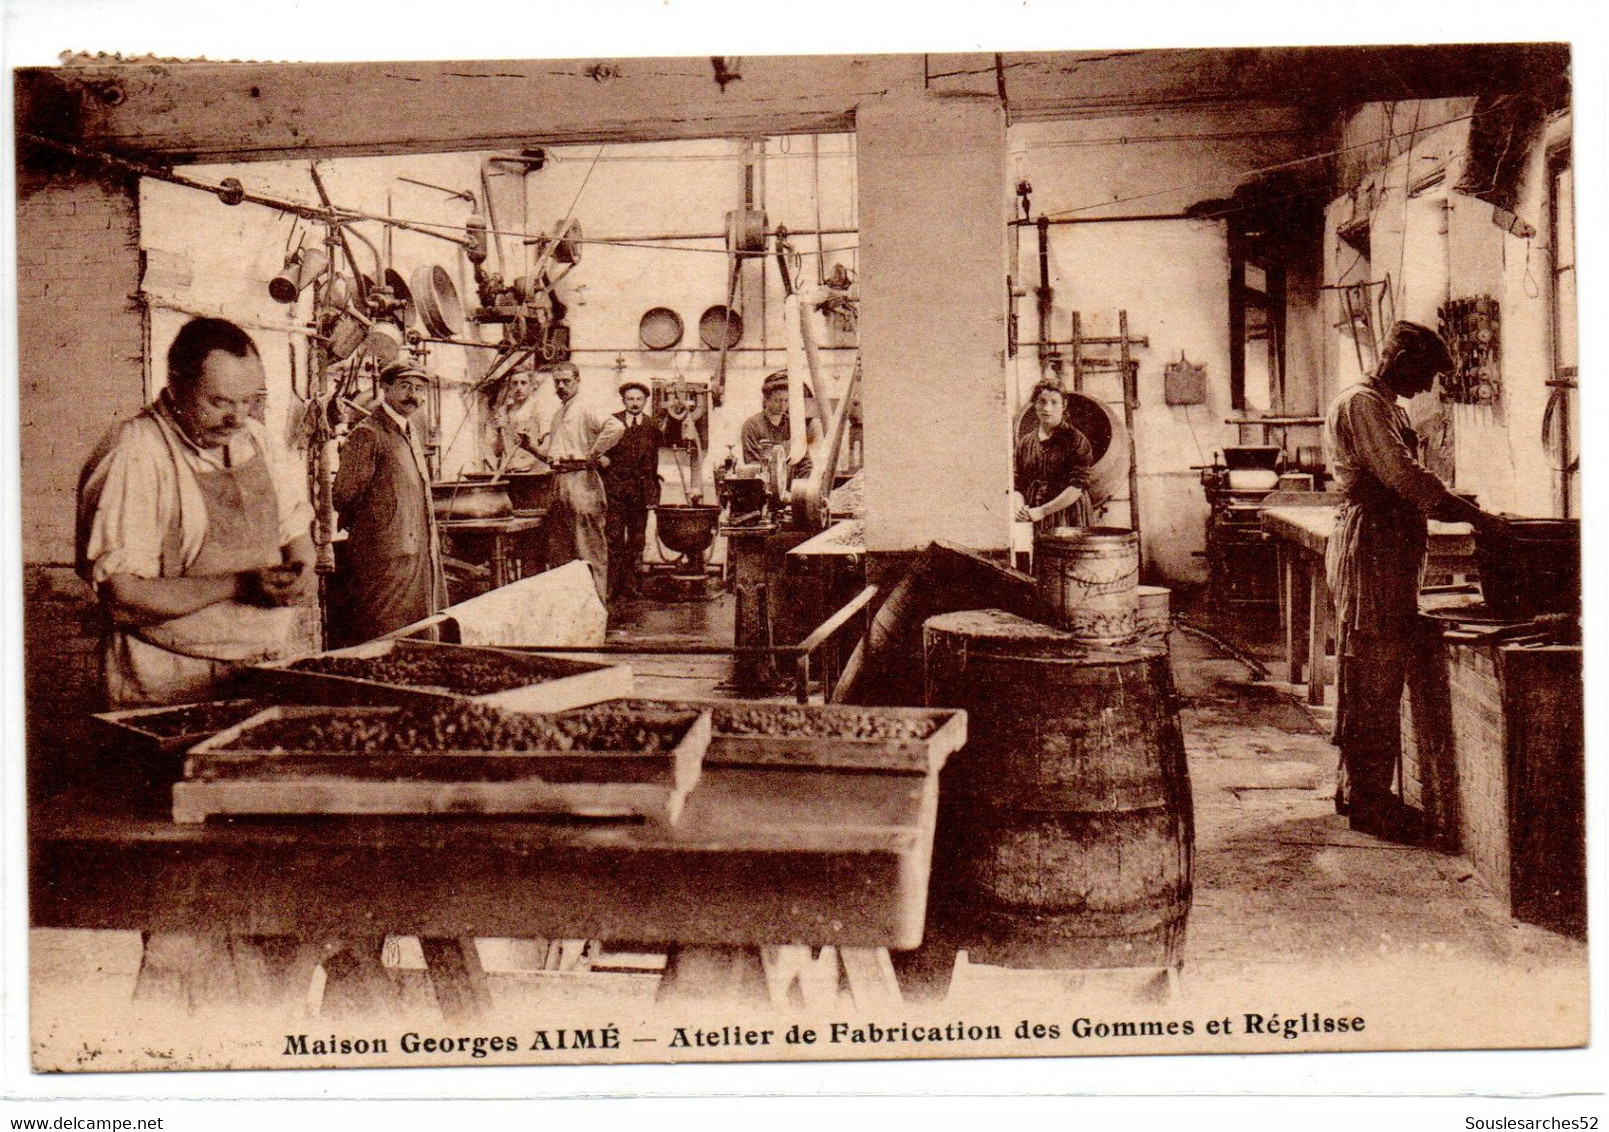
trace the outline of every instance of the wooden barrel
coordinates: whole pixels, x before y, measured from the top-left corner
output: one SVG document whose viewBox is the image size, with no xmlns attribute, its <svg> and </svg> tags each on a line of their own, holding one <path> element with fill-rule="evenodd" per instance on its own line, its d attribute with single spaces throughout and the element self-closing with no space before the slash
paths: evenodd
<svg viewBox="0 0 1609 1132">
<path fill-rule="evenodd" d="M 933 889 L 936 913 L 959 927 L 974 960 L 1010 966 L 1062 968 L 1180 965 L 1190 902 L 1194 836 L 1191 791 L 1167 650 L 1148 645 L 1090 646 L 1065 633 L 994 610 L 938 615 L 925 624 L 926 702 L 968 711 L 969 743 L 949 760 L 942 774 Z"/>
<path fill-rule="evenodd" d="M 1136 591 L 1136 614 L 1135 643 L 1166 647 L 1171 626 L 1171 592 L 1168 588 L 1156 586 L 1137 586 Z"/>
<path fill-rule="evenodd" d="M 1083 528 L 1058 528 L 1056 532 L 1036 535 L 1034 552 L 1035 572 L 1042 590 L 1059 612 L 1060 623 L 1079 640 L 1111 645 L 1131 638 L 1135 632 L 1136 590 L 1139 570 L 1138 537 L 1132 529 L 1109 527 Z"/>
</svg>

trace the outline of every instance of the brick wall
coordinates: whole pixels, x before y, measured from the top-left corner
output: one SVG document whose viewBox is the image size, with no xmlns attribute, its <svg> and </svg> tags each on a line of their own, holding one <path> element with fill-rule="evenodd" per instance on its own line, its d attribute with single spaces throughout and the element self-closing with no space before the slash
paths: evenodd
<svg viewBox="0 0 1609 1132">
<path fill-rule="evenodd" d="M 55 175 L 19 170 L 17 211 L 19 399 L 25 618 L 25 688 L 29 791 L 35 798 L 71 783 L 94 763 L 97 737 L 87 716 L 98 700 L 98 613 L 87 588 L 71 571 L 77 480 L 84 461 L 114 422 L 135 413 L 144 401 L 144 319 L 131 297 L 138 289 L 140 269 L 136 205 L 130 190 L 120 180 L 102 180 L 77 174 Z"/>
<path fill-rule="evenodd" d="M 76 482 L 85 459 L 114 422 L 135 413 L 144 401 L 144 316 L 131 297 L 139 287 L 138 219 L 134 198 L 123 184 L 79 176 L 52 177 L 19 172 L 17 215 L 19 388 L 23 559 L 29 563 L 71 563 Z"/>
<path fill-rule="evenodd" d="M 24 570 L 25 626 L 24 688 L 26 712 L 28 787 L 31 798 L 44 797 L 81 779 L 83 773 L 95 766 L 100 739 L 88 714 L 96 707 L 99 695 L 98 641 L 100 615 L 85 584 L 66 567 L 28 566 Z"/>
<path fill-rule="evenodd" d="M 1451 707 L 1451 743 L 1459 819 L 1459 846 L 1478 872 L 1506 902 L 1510 892 L 1508 781 L 1502 696 L 1497 674 L 1494 647 L 1449 643 L 1445 646 Z"/>
</svg>

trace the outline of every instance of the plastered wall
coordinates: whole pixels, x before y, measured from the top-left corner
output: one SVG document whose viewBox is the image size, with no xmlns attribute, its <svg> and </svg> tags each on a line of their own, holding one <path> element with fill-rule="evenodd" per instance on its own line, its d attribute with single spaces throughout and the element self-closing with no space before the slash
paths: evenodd
<svg viewBox="0 0 1609 1132">
<path fill-rule="evenodd" d="M 1492 295 L 1500 304 L 1501 396 L 1495 403 L 1474 405 L 1447 402 L 1436 391 L 1413 400 L 1408 413 L 1430 444 L 1429 464 L 1459 490 L 1475 492 L 1484 508 L 1521 515 L 1545 516 L 1557 513 L 1557 459 L 1543 440 L 1541 428 L 1553 375 L 1551 332 L 1552 252 L 1548 227 L 1547 142 L 1539 137 L 1529 153 L 1518 213 L 1538 230 L 1531 238 L 1516 236 L 1492 223 L 1493 206 L 1453 190 L 1461 175 L 1472 101 L 1458 99 L 1400 105 L 1388 116 L 1379 104 L 1362 109 L 1347 122 L 1342 137 L 1351 140 L 1350 189 L 1327 209 L 1326 280 L 1345 285 L 1365 278 L 1388 283 L 1386 313 L 1436 326 L 1440 309 L 1448 300 Z M 1326 349 L 1326 400 L 1361 376 L 1352 339 L 1336 328 Z M 1337 228 L 1360 218 L 1367 220 L 1370 244 L 1367 258 L 1339 238 Z M 1412 142 L 1363 144 L 1394 121 L 1402 128 L 1422 123 Z M 1342 321 L 1340 301 L 1332 290 L 1325 299 L 1332 323 Z M 1568 138 L 1568 130 L 1555 125 L 1551 136 Z"/>
<path fill-rule="evenodd" d="M 1116 336 L 1119 310 L 1127 310 L 1130 336 L 1149 338 L 1149 346 L 1136 349 L 1140 403 L 1134 414 L 1143 548 L 1149 574 L 1171 584 L 1204 582 L 1206 499 L 1193 465 L 1208 463 L 1222 446 L 1239 442 L 1239 430 L 1224 423 L 1230 410 L 1227 239 L 1223 221 L 1176 219 L 1189 206 L 1228 198 L 1249 173 L 1310 153 L 1312 124 L 1291 109 L 1236 107 L 1016 125 L 1010 131 L 1013 179 L 1030 183 L 1032 214 L 1082 221 L 1050 228 L 1049 265 L 1054 297 L 1050 326 L 1052 341 L 1069 338 L 1072 312 L 1080 312 L 1085 336 Z M 1012 276 L 1028 293 L 1017 301 L 1022 347 L 1012 366 L 1013 417 L 1041 376 L 1037 306 L 1033 290 L 1039 283 L 1037 230 L 1027 224 L 1016 228 Z M 1316 343 L 1298 330 L 1287 339 L 1288 411 L 1311 411 Z M 1207 368 L 1207 402 L 1197 406 L 1167 406 L 1163 395 L 1164 366 L 1182 358 Z M 1120 401 L 1116 374 L 1093 376 L 1086 392 L 1102 401 Z M 1128 521 L 1125 504 L 1115 504 L 1106 520 L 1121 525 Z"/>
</svg>

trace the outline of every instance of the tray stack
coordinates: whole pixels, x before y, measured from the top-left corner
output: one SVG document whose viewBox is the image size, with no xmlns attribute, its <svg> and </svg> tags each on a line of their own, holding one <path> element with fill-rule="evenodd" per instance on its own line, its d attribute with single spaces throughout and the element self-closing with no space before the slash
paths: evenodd
<svg viewBox="0 0 1609 1132">
<path fill-rule="evenodd" d="M 595 713 L 616 712 L 624 715 L 661 711 L 708 711 L 711 716 L 711 738 L 704 760 L 707 764 L 916 775 L 938 772 L 948 756 L 966 744 L 966 712 L 958 710 L 840 705 L 806 705 L 761 701 L 674 701 L 619 699 L 587 709 Z"/>
<path fill-rule="evenodd" d="M 493 648 L 410 640 L 375 640 L 356 646 L 253 667 L 254 682 L 277 700 L 309 704 L 395 706 L 464 701 L 524 712 L 557 712 L 632 694 L 633 676 L 630 668 Z"/>
<path fill-rule="evenodd" d="M 191 824 L 216 815 L 570 815 L 588 817 L 637 817 L 674 824 L 687 795 L 697 783 L 711 731 L 708 712 L 660 710 L 631 713 L 579 709 L 558 717 L 511 712 L 483 705 L 439 702 L 398 707 L 271 707 L 195 746 L 185 761 L 184 778 L 173 787 L 173 820 Z"/>
</svg>

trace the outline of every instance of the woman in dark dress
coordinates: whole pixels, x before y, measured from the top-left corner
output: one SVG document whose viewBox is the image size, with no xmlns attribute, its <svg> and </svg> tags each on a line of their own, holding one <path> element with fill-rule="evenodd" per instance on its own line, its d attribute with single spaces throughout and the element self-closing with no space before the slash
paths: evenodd
<svg viewBox="0 0 1609 1132">
<path fill-rule="evenodd" d="M 1084 434 L 1065 421 L 1066 395 L 1059 385 L 1045 381 L 1034 388 L 1031 405 L 1037 419 L 1037 427 L 1018 441 L 1014 461 L 1016 489 L 1021 498 L 1014 517 L 1019 521 L 1032 521 L 1039 533 L 1062 526 L 1087 526 L 1091 515 L 1087 489 L 1094 460 L 1092 446 Z"/>
</svg>

